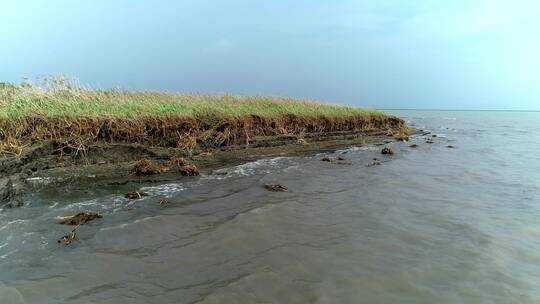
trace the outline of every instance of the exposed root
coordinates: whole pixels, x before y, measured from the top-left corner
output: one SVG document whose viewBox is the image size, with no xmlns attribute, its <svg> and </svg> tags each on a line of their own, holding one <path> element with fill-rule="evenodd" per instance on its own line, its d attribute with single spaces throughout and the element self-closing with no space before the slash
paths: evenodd
<svg viewBox="0 0 540 304">
<path fill-rule="evenodd" d="M 48 140 L 59 140 L 64 142 L 58 149 L 61 156 L 68 154 L 84 156 L 88 153 L 87 143 L 136 143 L 152 146 L 180 148 L 189 155 L 194 151 L 233 145 L 242 145 L 249 144 L 251 138 L 282 135 L 298 136 L 298 143 L 303 144 L 304 135 L 348 131 L 383 131 L 389 134 L 407 134 L 408 130 L 404 121 L 400 118 L 378 114 L 331 117 L 319 116 L 302 116 L 289 114 L 273 117 L 263 117 L 255 115 L 248 115 L 241 117 L 159 117 L 145 116 L 134 118 L 105 117 L 101 118 L 77 117 L 59 117 L 27 116 L 15 118 L 0 118 L 0 153 L 11 155 L 19 155 L 24 147 Z"/>
</svg>

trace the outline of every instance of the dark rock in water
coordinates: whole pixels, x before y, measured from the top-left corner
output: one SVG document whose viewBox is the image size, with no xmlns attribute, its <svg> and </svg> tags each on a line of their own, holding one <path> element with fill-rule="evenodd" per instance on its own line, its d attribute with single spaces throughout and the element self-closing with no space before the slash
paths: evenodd
<svg viewBox="0 0 540 304">
<path fill-rule="evenodd" d="M 452 145 L 448 145 L 447 148 L 453 149 L 456 148 L 456 147 Z"/>
<path fill-rule="evenodd" d="M 438 136 L 435 134 L 433 134 L 432 137 L 435 138 Z"/>
<path fill-rule="evenodd" d="M 384 147 L 381 152 L 381 154 L 386 155 L 392 155 L 394 154 L 393 150 L 389 147 Z"/>
<path fill-rule="evenodd" d="M 82 225 L 92 220 L 102 218 L 103 216 L 97 213 L 87 212 L 83 212 L 81 213 L 77 213 L 79 214 L 63 219 L 60 223 L 60 224 L 65 225 Z"/>
<path fill-rule="evenodd" d="M 158 204 L 163 206 L 168 205 L 174 204 L 174 202 L 164 199 L 163 199 L 158 202 Z"/>
<path fill-rule="evenodd" d="M 183 158 L 178 158 L 174 160 L 173 161 L 173 165 L 178 168 L 179 172 L 184 176 L 198 176 L 200 173 L 198 168 Z"/>
<path fill-rule="evenodd" d="M 328 157 L 323 157 L 321 160 L 321 161 L 326 162 L 331 162 L 331 159 Z"/>
<path fill-rule="evenodd" d="M 337 160 L 343 161 L 346 160 L 346 159 L 342 157 L 338 157 Z"/>
<path fill-rule="evenodd" d="M 162 173 L 162 169 L 154 162 L 146 159 L 143 159 L 136 162 L 131 166 L 130 171 L 132 173 L 139 176 L 145 176 L 158 174 Z"/>
<path fill-rule="evenodd" d="M 416 148 L 420 146 L 417 144 L 413 144 L 408 147 L 412 148 Z"/>
<path fill-rule="evenodd" d="M 144 192 L 136 191 L 132 191 L 134 192 L 130 192 L 125 195 L 125 198 L 132 199 L 139 199 L 143 197 L 143 196 L 147 196 L 148 194 Z"/>
<path fill-rule="evenodd" d="M 76 227 L 70 232 L 59 239 L 57 241 L 58 243 L 63 245 L 66 246 L 70 245 L 72 242 L 76 240 L 76 230 L 81 226 L 79 225 Z"/>
<path fill-rule="evenodd" d="M 267 184 L 264 186 L 268 191 L 279 192 L 287 192 L 288 190 L 288 188 L 282 185 L 276 184 Z"/>
<path fill-rule="evenodd" d="M 431 144 L 435 143 L 434 142 L 433 140 L 429 139 L 428 140 L 427 138 L 426 143 Z"/>
</svg>

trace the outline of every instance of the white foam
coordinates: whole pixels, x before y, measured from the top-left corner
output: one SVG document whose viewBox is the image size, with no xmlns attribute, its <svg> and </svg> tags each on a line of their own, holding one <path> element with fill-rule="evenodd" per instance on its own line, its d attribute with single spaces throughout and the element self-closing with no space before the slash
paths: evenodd
<svg viewBox="0 0 540 304">
<path fill-rule="evenodd" d="M 185 188 L 183 184 L 179 183 L 172 183 L 168 184 L 164 184 L 155 186 L 145 187 L 141 188 L 142 191 L 146 192 L 150 195 L 164 195 L 168 197 L 172 196 L 174 194 L 185 190 Z"/>
<path fill-rule="evenodd" d="M 239 177 L 252 176 L 258 173 L 270 173 L 277 168 L 282 167 L 289 168 L 293 163 L 293 158 L 289 157 L 279 157 L 271 159 L 263 159 L 247 163 L 240 165 L 234 167 L 215 170 L 213 174 L 207 177 L 209 179 L 217 179 L 219 180 L 234 177 Z"/>
</svg>

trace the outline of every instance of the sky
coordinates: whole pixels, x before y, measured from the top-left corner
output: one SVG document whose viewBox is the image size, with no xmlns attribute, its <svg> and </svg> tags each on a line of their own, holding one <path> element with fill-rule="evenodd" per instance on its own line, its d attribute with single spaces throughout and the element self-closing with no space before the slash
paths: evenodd
<svg viewBox="0 0 540 304">
<path fill-rule="evenodd" d="M 341 104 L 379 108 L 540 110 L 540 1 L 534 0 L 387 0 L 360 1 L 338 0 L 230 0 L 226 1 L 190 0 L 167 1 L 163 0 L 48 0 L 2 0 L 0 13 L 0 81 L 20 82 L 22 78 L 65 75 L 93 88 L 120 88 L 138 90 L 159 90 L 192 93 L 225 93 L 247 95 L 291 96 Z"/>
</svg>

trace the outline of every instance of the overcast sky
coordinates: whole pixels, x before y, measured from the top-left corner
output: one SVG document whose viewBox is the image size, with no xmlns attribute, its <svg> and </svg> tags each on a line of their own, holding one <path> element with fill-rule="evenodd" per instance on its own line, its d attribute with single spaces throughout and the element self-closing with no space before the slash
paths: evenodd
<svg viewBox="0 0 540 304">
<path fill-rule="evenodd" d="M 534 0 L 430 0 L 374 1 L 287 0 L 169 1 L 117 0 L 57 1 L 3 0 L 0 9 L 0 80 L 19 82 L 22 76 L 33 78 L 42 75 L 67 75 L 94 87 L 120 87 L 130 89 L 291 96 L 345 104 L 383 108 L 502 109 L 540 109 L 540 1 Z"/>
</svg>

